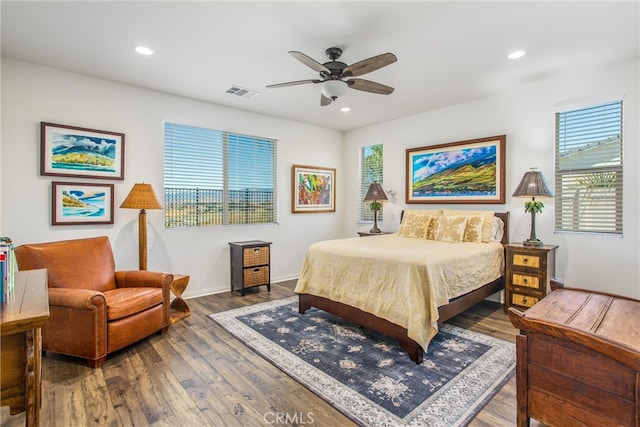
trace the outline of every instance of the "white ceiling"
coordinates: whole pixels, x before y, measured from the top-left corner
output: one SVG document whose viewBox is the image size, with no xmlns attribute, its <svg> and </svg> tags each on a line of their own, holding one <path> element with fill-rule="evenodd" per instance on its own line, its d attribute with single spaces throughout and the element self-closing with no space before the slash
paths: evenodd
<svg viewBox="0 0 640 427">
<path fill-rule="evenodd" d="M 567 72 L 639 57 L 639 1 L 620 2 L 608 1 L 530 2 L 510 1 L 334 2 L 158 1 L 125 2 L 117 1 L 36 2 L 28 1 L 2 1 L 1 55 L 250 111 L 267 114 L 344 131 L 492 95 L 508 88 Z M 267 89 L 268 84 L 317 78 L 318 74 L 289 55 L 290 50 L 300 51 L 322 63 L 327 61 L 324 50 L 334 45 L 345 50 L 340 60 L 349 64 L 386 52 L 393 52 L 399 61 L 362 77 L 396 88 L 390 96 L 372 94 L 351 89 L 330 106 L 321 107 L 319 84 Z M 248 99 L 224 93 L 232 85 L 258 91 L 261 95 Z M 131 49 L 141 43 L 154 49 L 157 54 L 145 58 Z M 506 54 L 515 49 L 525 49 L 528 55 L 518 60 L 506 60 Z M 351 113 L 340 112 L 341 106 L 351 106 Z"/>
</svg>

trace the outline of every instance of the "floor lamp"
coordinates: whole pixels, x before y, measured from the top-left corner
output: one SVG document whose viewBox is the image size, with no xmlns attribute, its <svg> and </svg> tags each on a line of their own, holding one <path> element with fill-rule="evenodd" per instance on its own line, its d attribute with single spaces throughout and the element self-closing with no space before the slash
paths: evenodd
<svg viewBox="0 0 640 427">
<path fill-rule="evenodd" d="M 370 229 L 370 233 L 381 233 L 381 231 L 377 225 L 377 213 L 382 207 L 381 201 L 385 201 L 389 199 L 388 198 L 382 187 L 380 183 L 373 183 L 370 185 L 364 200 L 366 202 L 371 202 L 370 207 L 374 213 L 374 225 L 372 229 Z"/>
<path fill-rule="evenodd" d="M 120 206 L 122 208 L 140 209 L 138 222 L 139 232 L 139 270 L 147 270 L 147 228 L 146 209 L 163 209 L 157 198 L 151 185 L 143 183 L 136 183 Z"/>
<path fill-rule="evenodd" d="M 542 173 L 533 168 L 528 172 L 526 172 L 516 190 L 513 194 L 514 197 L 532 197 L 532 200 L 525 203 L 525 212 L 531 212 L 531 230 L 529 239 L 522 243 L 526 246 L 543 246 L 543 242 L 536 238 L 535 221 L 535 214 L 541 212 L 544 206 L 542 202 L 535 200 L 535 197 L 553 197 L 553 193 L 549 188 Z"/>
</svg>

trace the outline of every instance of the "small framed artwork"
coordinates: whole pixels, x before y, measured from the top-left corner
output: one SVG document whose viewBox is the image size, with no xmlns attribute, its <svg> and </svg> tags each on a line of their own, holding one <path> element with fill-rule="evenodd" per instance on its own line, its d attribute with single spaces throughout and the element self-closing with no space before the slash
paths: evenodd
<svg viewBox="0 0 640 427">
<path fill-rule="evenodd" d="M 416 148 L 406 150 L 406 203 L 441 204 L 451 203 L 460 204 L 505 204 L 505 135 L 490 137 Z"/>
<path fill-rule="evenodd" d="M 292 213 L 334 212 L 335 212 L 335 198 L 336 170 L 332 168 L 327 168 L 311 166 L 293 165 L 292 170 Z"/>
<path fill-rule="evenodd" d="M 114 184 L 83 183 L 63 182 L 52 182 L 52 225 L 73 225 L 96 224 L 114 224 L 114 219 L 113 215 L 114 209 Z"/>
<path fill-rule="evenodd" d="M 86 178 L 124 180 L 124 153 L 125 135 L 121 133 L 41 122 L 41 175 L 62 176 L 69 176 Z"/>
</svg>

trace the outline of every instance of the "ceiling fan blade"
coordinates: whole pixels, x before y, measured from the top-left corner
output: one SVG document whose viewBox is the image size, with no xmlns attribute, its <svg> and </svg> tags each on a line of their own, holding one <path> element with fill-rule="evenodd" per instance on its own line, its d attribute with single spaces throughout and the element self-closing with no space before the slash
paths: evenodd
<svg viewBox="0 0 640 427">
<path fill-rule="evenodd" d="M 327 106 L 327 105 L 331 104 L 332 101 L 331 98 L 329 98 L 321 94 L 321 100 L 320 105 L 323 106 Z"/>
<path fill-rule="evenodd" d="M 397 61 L 397 57 L 391 53 L 386 53 L 363 60 L 348 66 L 343 71 L 342 76 L 347 77 L 357 77 L 376 70 Z"/>
<path fill-rule="evenodd" d="M 296 51 L 289 51 L 288 53 L 295 58 L 312 69 L 318 72 L 323 72 L 331 74 L 330 70 L 322 64 L 318 62 L 306 55 L 300 52 Z"/>
<path fill-rule="evenodd" d="M 303 80 L 287 82 L 283 83 L 268 85 L 265 87 L 270 88 L 274 88 L 292 86 L 305 84 L 312 83 L 320 83 L 324 80 L 316 79 L 306 79 L 308 80 Z"/>
<path fill-rule="evenodd" d="M 367 92 L 386 95 L 391 94 L 394 90 L 394 88 L 375 82 L 363 79 L 351 79 L 346 81 L 350 88 Z"/>
</svg>

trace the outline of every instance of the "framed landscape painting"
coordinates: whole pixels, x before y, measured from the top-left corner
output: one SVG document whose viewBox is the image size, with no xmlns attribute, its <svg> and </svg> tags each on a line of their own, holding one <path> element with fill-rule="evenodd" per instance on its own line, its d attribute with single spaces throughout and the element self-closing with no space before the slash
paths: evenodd
<svg viewBox="0 0 640 427">
<path fill-rule="evenodd" d="M 335 212 L 335 189 L 336 169 L 298 165 L 293 165 L 292 170 L 292 213 L 331 212 Z"/>
<path fill-rule="evenodd" d="M 505 135 L 409 149 L 406 152 L 406 203 L 443 204 L 449 203 L 464 204 L 505 204 Z"/>
<path fill-rule="evenodd" d="M 86 178 L 124 180 L 124 151 L 125 135 L 121 133 L 41 122 L 41 175 L 82 177 Z"/>
<path fill-rule="evenodd" d="M 114 208 L 114 184 L 100 184 L 61 182 L 52 182 L 52 225 L 74 225 L 97 224 L 114 224 L 113 212 Z"/>
</svg>

